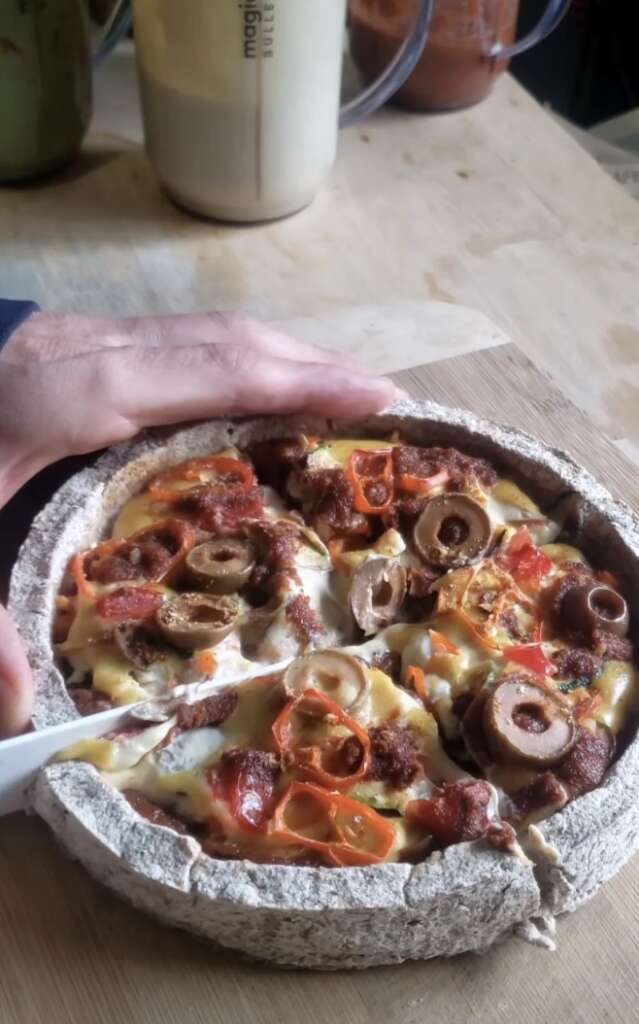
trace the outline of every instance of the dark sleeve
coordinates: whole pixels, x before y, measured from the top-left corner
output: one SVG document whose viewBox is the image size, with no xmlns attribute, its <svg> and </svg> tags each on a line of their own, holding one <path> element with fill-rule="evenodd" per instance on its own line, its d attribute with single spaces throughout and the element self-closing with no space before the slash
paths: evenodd
<svg viewBox="0 0 639 1024">
<path fill-rule="evenodd" d="M 11 300 L 0 299 L 0 352 L 14 330 L 18 327 L 33 313 L 39 310 L 39 306 L 34 302 L 29 301 Z"/>
</svg>

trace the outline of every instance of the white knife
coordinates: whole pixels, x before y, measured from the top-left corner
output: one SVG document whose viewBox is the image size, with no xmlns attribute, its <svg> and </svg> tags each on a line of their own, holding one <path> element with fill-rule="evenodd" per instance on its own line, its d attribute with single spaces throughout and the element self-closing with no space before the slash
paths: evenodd
<svg viewBox="0 0 639 1024">
<path fill-rule="evenodd" d="M 182 701 L 191 702 L 201 699 L 229 685 L 236 685 L 247 680 L 281 671 L 290 664 L 290 659 L 273 665 L 257 667 L 250 673 L 231 680 L 198 682 L 177 687 L 173 690 L 170 698 L 163 701 L 156 698 L 95 714 L 37 732 L 31 732 L 9 740 L 0 741 L 0 816 L 27 808 L 27 792 L 41 768 L 57 753 L 81 739 L 96 738 L 121 728 L 133 717 L 139 719 L 142 726 L 144 713 L 149 710 L 148 722 L 162 720 L 151 712 L 155 709 L 165 709 L 163 717 L 169 716 L 175 703 Z"/>
</svg>

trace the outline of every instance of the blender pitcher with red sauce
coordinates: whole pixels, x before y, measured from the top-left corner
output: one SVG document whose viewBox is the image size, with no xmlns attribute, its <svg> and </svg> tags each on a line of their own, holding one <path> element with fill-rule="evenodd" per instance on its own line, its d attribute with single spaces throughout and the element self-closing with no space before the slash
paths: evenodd
<svg viewBox="0 0 639 1024">
<path fill-rule="evenodd" d="M 415 69 L 393 98 L 393 102 L 411 109 L 436 112 L 458 109 L 475 104 L 487 96 L 497 76 L 506 69 L 510 58 L 536 45 L 554 29 L 568 9 L 572 0 L 550 0 L 535 28 L 521 40 L 515 41 L 520 0 L 435 0 L 428 41 Z M 351 0 L 350 47 L 353 59 L 366 80 L 375 77 L 397 50 L 415 13 L 416 0 Z"/>
</svg>

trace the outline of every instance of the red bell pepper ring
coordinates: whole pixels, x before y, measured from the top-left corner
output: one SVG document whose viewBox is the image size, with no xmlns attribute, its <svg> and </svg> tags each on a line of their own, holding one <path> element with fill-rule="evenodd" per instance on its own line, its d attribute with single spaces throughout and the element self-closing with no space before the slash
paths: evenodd
<svg viewBox="0 0 639 1024">
<path fill-rule="evenodd" d="M 91 564 L 109 557 L 125 556 L 132 549 L 153 541 L 170 541 L 169 558 L 162 560 L 157 571 L 144 571 L 141 564 L 140 576 L 134 578 L 144 582 L 161 583 L 169 581 L 180 567 L 184 558 L 195 542 L 195 532 L 189 524 L 177 519 L 167 519 L 148 526 L 125 538 L 110 539 L 92 548 L 79 553 L 72 559 L 71 573 L 79 594 L 90 599 L 95 599 L 96 591 L 91 578 Z M 122 583 L 134 582 L 122 579 Z"/>
<path fill-rule="evenodd" d="M 142 621 L 153 616 L 163 603 L 164 595 L 159 591 L 139 586 L 132 586 L 119 588 L 102 595 L 96 603 L 96 611 L 99 617 L 112 622 L 123 622 Z"/>
<path fill-rule="evenodd" d="M 370 739 L 367 732 L 336 703 L 322 693 L 309 688 L 304 693 L 288 702 L 278 716 L 271 728 L 278 751 L 287 757 L 301 774 L 327 787 L 334 789 L 346 789 L 365 777 L 370 763 Z M 329 717 L 331 724 L 342 725 L 352 736 L 329 736 L 324 744 L 301 745 L 296 741 L 295 718 L 300 715 L 317 720 Z M 361 749 L 361 755 L 353 766 L 353 771 L 348 771 L 349 766 L 343 757 L 344 743 L 354 736 Z"/>
<path fill-rule="evenodd" d="M 511 661 L 521 665 L 541 677 L 546 677 L 555 674 L 557 667 L 546 657 L 541 644 L 525 644 L 503 648 L 502 653 L 506 661 Z"/>
<path fill-rule="evenodd" d="M 499 566 L 509 572 L 519 584 L 538 588 L 543 577 L 547 575 L 553 568 L 553 561 L 534 544 L 528 529 L 524 527 L 519 530 L 511 539 L 504 551 L 496 557 L 496 561 Z"/>
<path fill-rule="evenodd" d="M 244 461 L 230 457 L 217 455 L 189 460 L 162 472 L 152 479 L 148 487 L 148 494 L 157 501 L 174 502 L 182 499 L 189 488 L 175 488 L 170 485 L 180 481 L 190 482 L 194 488 L 205 483 L 217 484 L 227 487 L 235 487 L 245 489 L 255 485 L 256 481 L 254 473 L 250 465 Z M 215 472 L 215 479 L 209 482 L 203 475 L 211 471 Z"/>
<path fill-rule="evenodd" d="M 351 454 L 346 467 L 346 476 L 353 488 L 355 510 L 363 514 L 372 515 L 380 515 L 389 510 L 394 498 L 394 480 L 392 450 L 372 451 L 354 450 Z M 375 495 L 375 490 L 379 490 L 379 495 Z"/>
<path fill-rule="evenodd" d="M 274 811 L 271 835 L 278 841 L 315 851 L 331 866 L 366 866 L 382 862 L 389 855 L 395 840 L 395 831 L 390 821 L 371 808 L 342 794 L 327 791 L 319 786 L 301 782 L 293 782 Z"/>
</svg>

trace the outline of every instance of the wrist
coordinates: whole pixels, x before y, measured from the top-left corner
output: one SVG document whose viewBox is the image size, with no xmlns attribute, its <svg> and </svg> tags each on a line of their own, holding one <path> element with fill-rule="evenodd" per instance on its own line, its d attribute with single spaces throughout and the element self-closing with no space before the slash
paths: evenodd
<svg viewBox="0 0 639 1024">
<path fill-rule="evenodd" d="M 0 508 L 4 507 L 9 501 L 25 484 L 51 461 L 35 452 L 21 451 L 7 447 L 0 437 Z"/>
</svg>

